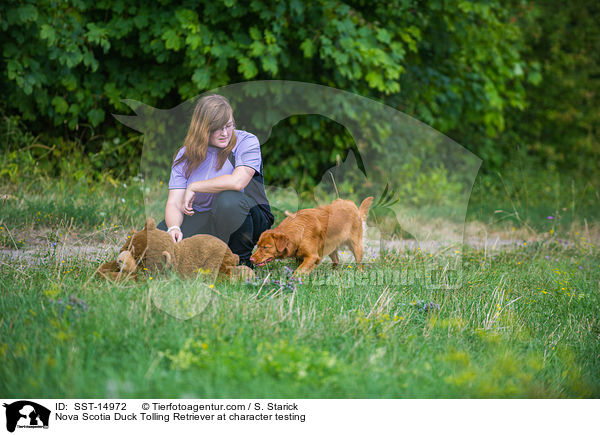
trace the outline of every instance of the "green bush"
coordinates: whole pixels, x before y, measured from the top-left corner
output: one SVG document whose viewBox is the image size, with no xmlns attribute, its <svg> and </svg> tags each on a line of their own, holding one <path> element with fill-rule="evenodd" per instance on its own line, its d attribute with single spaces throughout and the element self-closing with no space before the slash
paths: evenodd
<svg viewBox="0 0 600 435">
<path fill-rule="evenodd" d="M 425 3 L 410 1 L 316 1 L 308 6 L 299 1 L 273 4 L 267 1 L 224 1 L 201 4 L 191 1 L 164 1 L 138 5 L 119 0 L 29 1 L 5 1 L 0 12 L 2 58 L 1 81 L 8 113 L 18 113 L 34 135 L 42 135 L 43 142 L 61 148 L 67 145 L 56 138 L 81 141 L 88 153 L 101 153 L 105 144 L 125 131 L 109 114 L 128 112 L 120 99 L 135 99 L 160 108 L 170 108 L 198 94 L 217 87 L 246 80 L 285 79 L 329 85 L 375 99 L 403 111 L 462 141 L 485 160 L 495 152 L 481 145 L 504 129 L 506 108 L 522 108 L 526 104 L 522 81 L 538 71 L 522 59 L 523 41 L 518 24 L 510 20 L 516 9 L 496 0 L 484 3 L 431 1 Z M 271 175 L 281 181 L 297 179 L 298 167 L 306 168 L 306 183 L 314 185 L 320 168 L 335 161 L 335 153 L 351 147 L 342 128 L 327 131 L 325 121 L 305 116 L 282 127 L 281 136 L 288 139 L 278 153 L 283 164 L 271 168 Z M 103 153 L 104 159 L 117 158 L 117 163 L 102 160 L 102 165 L 114 168 L 140 154 L 139 143 L 122 141 L 128 144 L 113 156 Z M 298 159 L 300 143 L 304 161 Z"/>
<path fill-rule="evenodd" d="M 566 3 L 553 0 L 539 3 L 534 9 L 531 5 L 533 13 L 520 17 L 520 25 L 528 42 L 523 56 L 537 70 L 524 84 L 527 95 L 527 111 L 507 114 L 507 128 L 512 134 L 509 138 L 513 149 L 519 148 L 522 155 L 527 156 L 549 170 L 573 170 L 578 174 L 594 178 L 600 169 L 600 146 L 598 130 L 600 123 L 600 53 L 598 49 L 600 30 L 597 23 L 600 18 L 600 4 L 590 1 Z"/>
</svg>

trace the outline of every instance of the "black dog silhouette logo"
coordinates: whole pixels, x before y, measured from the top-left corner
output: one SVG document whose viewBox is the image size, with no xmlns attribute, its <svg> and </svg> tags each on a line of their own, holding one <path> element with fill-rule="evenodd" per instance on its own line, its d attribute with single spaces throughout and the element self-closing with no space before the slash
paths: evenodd
<svg viewBox="0 0 600 435">
<path fill-rule="evenodd" d="M 6 408 L 6 426 L 8 431 L 12 433 L 17 428 L 48 428 L 50 415 L 51 411 L 43 406 L 31 401 L 26 401 L 25 400 L 2 405 Z"/>
</svg>

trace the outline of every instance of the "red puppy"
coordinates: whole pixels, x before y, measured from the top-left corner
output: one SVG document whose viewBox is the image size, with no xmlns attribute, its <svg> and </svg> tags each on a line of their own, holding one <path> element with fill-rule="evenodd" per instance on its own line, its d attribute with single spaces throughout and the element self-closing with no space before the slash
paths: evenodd
<svg viewBox="0 0 600 435">
<path fill-rule="evenodd" d="M 368 197 L 362 203 L 358 209 L 352 201 L 339 199 L 335 200 L 331 204 L 310 209 L 304 209 L 294 213 L 286 213 L 287 217 L 274 229 L 265 231 L 258 240 L 256 252 L 250 258 L 253 263 L 262 266 L 275 258 L 295 257 L 302 262 L 295 273 L 310 273 L 315 266 L 320 263 L 323 257 L 329 255 L 335 266 L 338 262 L 337 250 L 340 245 L 348 244 L 358 264 L 362 261 L 363 251 L 362 239 L 363 235 L 363 224 L 366 220 L 373 197 Z"/>
</svg>

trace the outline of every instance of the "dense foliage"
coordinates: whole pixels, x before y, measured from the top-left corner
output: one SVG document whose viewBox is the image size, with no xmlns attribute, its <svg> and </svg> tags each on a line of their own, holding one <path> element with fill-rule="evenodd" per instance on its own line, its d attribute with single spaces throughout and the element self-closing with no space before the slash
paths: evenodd
<svg viewBox="0 0 600 435">
<path fill-rule="evenodd" d="M 523 20 L 523 26 L 528 43 L 524 57 L 542 73 L 532 81 L 525 84 L 528 105 L 526 112 L 510 114 L 506 129 L 519 138 L 523 151 L 537 158 L 550 169 L 574 169 L 580 174 L 596 174 L 600 168 L 600 53 L 600 28 L 597 24 L 600 16 L 600 2 L 571 2 L 545 1 L 539 3 L 534 12 Z"/>
<path fill-rule="evenodd" d="M 538 5 L 525 1 L 447 2 L 442 0 L 348 1 L 319 0 L 308 5 L 301 1 L 271 2 L 265 0 L 205 2 L 165 0 L 135 5 L 122 0 L 27 1 L 8 0 L 0 8 L 3 111 L 24 120 L 26 129 L 39 136 L 61 156 L 74 138 L 82 143 L 86 151 L 108 157 L 103 168 L 120 168 L 140 151 L 139 140 L 113 146 L 112 138 L 134 133 L 118 124 L 109 114 L 130 112 L 119 100 L 128 98 L 166 109 L 215 87 L 247 80 L 283 79 L 325 84 L 375 99 L 403 111 L 445 133 L 482 157 L 486 168 L 497 169 L 503 165 L 521 135 L 530 141 L 525 149 L 557 164 L 571 162 L 565 152 L 573 143 L 588 154 L 598 147 L 592 126 L 598 115 L 594 89 L 585 86 L 596 78 L 588 72 L 597 70 L 596 38 L 588 32 L 593 29 L 598 7 L 588 5 L 588 16 L 575 5 Z M 351 143 L 344 128 L 316 115 L 283 121 L 274 133 L 276 146 L 267 151 L 274 164 L 268 177 L 312 183 Z M 574 123 L 577 134 L 570 134 Z"/>
</svg>

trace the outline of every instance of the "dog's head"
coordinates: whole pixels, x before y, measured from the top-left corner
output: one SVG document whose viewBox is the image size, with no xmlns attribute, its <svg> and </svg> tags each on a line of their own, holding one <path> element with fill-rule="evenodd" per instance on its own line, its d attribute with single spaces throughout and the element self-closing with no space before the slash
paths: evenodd
<svg viewBox="0 0 600 435">
<path fill-rule="evenodd" d="M 136 272 L 137 268 L 137 263 L 134 257 L 131 252 L 126 250 L 121 252 L 117 258 L 117 262 L 120 272 L 127 272 L 132 273 Z"/>
<path fill-rule="evenodd" d="M 254 254 L 250 257 L 251 261 L 258 266 L 263 266 L 274 259 L 284 258 L 292 255 L 292 244 L 289 238 L 284 233 L 273 230 L 267 230 L 262 234 L 257 243 L 257 249 Z"/>
</svg>

